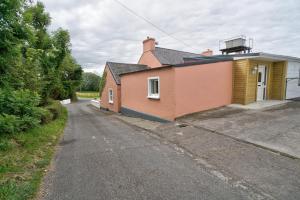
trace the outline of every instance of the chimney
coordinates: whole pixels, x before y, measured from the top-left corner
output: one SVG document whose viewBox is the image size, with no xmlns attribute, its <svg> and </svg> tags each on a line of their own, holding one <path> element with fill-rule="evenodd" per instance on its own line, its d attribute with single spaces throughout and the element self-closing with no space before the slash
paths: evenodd
<svg viewBox="0 0 300 200">
<path fill-rule="evenodd" d="M 146 38 L 143 42 L 143 52 L 145 52 L 150 51 L 155 49 L 155 45 L 157 44 L 155 41 L 155 39 L 148 36 L 147 39 Z"/>
<path fill-rule="evenodd" d="M 213 55 L 213 51 L 209 49 L 208 49 L 200 54 L 203 56 L 212 56 Z"/>
</svg>

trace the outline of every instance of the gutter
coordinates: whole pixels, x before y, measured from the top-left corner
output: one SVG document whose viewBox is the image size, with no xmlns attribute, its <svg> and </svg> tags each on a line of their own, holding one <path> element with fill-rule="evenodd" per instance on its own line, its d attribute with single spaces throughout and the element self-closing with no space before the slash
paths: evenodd
<svg viewBox="0 0 300 200">
<path fill-rule="evenodd" d="M 160 70 L 161 69 L 170 68 L 174 66 L 171 65 L 168 65 L 164 66 L 158 67 L 147 69 L 142 70 L 131 72 L 123 73 L 118 76 L 123 76 L 124 75 L 136 73 L 148 71 Z"/>
<path fill-rule="evenodd" d="M 233 61 L 233 58 L 213 58 L 215 59 L 201 60 L 193 62 L 189 62 L 180 64 L 172 65 L 175 67 L 183 67 L 195 65 L 200 65 L 205 64 L 216 63 L 220 62 Z"/>
</svg>

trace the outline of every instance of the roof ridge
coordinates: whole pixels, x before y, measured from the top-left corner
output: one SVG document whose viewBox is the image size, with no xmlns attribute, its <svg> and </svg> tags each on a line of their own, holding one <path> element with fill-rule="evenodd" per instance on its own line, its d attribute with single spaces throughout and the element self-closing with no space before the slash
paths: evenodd
<svg viewBox="0 0 300 200">
<path fill-rule="evenodd" d="M 113 64 L 117 64 L 128 65 L 135 65 L 142 66 L 146 66 L 148 65 L 140 64 L 129 63 L 125 63 L 115 62 L 108 61 L 105 63 L 109 64 L 109 63 Z"/>
<path fill-rule="evenodd" d="M 134 64 L 125 63 L 107 62 L 106 61 L 106 66 L 110 71 L 117 85 L 118 84 L 119 86 L 120 82 L 120 74 L 132 71 L 138 71 L 140 70 L 150 68 L 146 65 Z"/>
<path fill-rule="evenodd" d="M 161 47 L 154 47 L 157 48 L 169 50 L 180 52 L 192 54 L 199 55 L 201 56 L 200 52 L 199 54 L 190 52 L 184 51 L 173 49 Z"/>
</svg>

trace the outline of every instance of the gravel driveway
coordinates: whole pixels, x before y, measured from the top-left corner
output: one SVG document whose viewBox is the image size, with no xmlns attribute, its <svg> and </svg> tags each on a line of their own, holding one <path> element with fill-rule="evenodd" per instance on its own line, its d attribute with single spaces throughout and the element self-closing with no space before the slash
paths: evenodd
<svg viewBox="0 0 300 200">
<path fill-rule="evenodd" d="M 235 138 L 242 140 L 286 154 L 300 159 L 300 101 L 294 101 L 280 107 L 263 111 L 255 110 L 246 110 L 226 107 L 196 114 L 188 116 L 182 119 L 184 121 L 199 127 L 208 129 Z"/>
</svg>

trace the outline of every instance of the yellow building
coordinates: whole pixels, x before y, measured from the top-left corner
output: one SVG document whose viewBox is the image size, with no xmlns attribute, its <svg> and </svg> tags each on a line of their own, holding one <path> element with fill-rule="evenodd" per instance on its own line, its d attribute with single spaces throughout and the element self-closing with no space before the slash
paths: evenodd
<svg viewBox="0 0 300 200">
<path fill-rule="evenodd" d="M 230 56 L 234 59 L 233 72 L 233 90 L 232 103 L 247 104 L 257 101 L 268 100 L 282 100 L 300 97 L 300 81 L 299 77 L 300 73 L 300 58 L 263 53 L 245 53 L 247 54 L 225 55 Z"/>
</svg>

